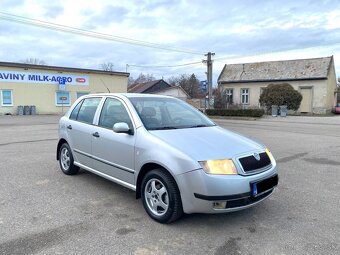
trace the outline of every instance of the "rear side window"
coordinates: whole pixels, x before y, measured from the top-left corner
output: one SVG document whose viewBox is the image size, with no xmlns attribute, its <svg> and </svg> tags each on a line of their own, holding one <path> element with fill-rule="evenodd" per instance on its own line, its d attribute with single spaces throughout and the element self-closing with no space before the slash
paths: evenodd
<svg viewBox="0 0 340 255">
<path fill-rule="evenodd" d="M 93 119 L 98 106 L 101 100 L 101 98 L 87 98 L 86 100 L 85 98 L 80 108 L 76 120 L 90 124 L 94 123 L 93 122 Z"/>
<path fill-rule="evenodd" d="M 81 100 L 72 111 L 71 116 L 70 114 L 70 119 L 75 120 L 77 119 L 78 113 L 81 106 L 84 100 Z"/>
</svg>

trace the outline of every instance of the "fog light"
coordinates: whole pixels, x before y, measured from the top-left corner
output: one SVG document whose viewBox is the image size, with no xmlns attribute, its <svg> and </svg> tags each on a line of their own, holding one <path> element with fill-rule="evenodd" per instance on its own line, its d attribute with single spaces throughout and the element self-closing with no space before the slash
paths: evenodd
<svg viewBox="0 0 340 255">
<path fill-rule="evenodd" d="M 220 202 L 222 201 L 216 201 L 212 203 L 213 207 L 213 209 L 225 209 L 226 207 L 227 202 L 225 201 Z"/>
</svg>

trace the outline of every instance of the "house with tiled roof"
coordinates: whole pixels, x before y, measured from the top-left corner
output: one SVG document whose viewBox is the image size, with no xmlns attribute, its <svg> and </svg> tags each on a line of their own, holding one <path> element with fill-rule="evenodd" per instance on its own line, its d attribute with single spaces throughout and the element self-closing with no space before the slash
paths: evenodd
<svg viewBox="0 0 340 255">
<path fill-rule="evenodd" d="M 300 107 L 298 111 L 302 113 L 313 113 L 320 114 L 330 112 L 336 103 L 336 79 L 333 56 L 320 58 L 302 59 L 265 62 L 236 64 L 229 64 L 225 65 L 218 79 L 218 85 L 225 93 L 228 101 L 232 104 L 241 104 L 246 107 L 255 106 L 259 106 L 259 98 L 262 90 L 270 84 L 288 83 L 301 93 L 303 97 Z"/>
<path fill-rule="evenodd" d="M 187 100 L 190 97 L 182 87 L 178 86 L 172 86 L 162 79 L 159 80 L 151 81 L 143 83 L 139 83 L 131 85 L 128 89 L 128 93 L 145 93 L 163 95 L 176 97 L 183 100 Z"/>
<path fill-rule="evenodd" d="M 163 79 L 157 80 L 141 83 L 132 84 L 132 85 L 128 87 L 128 93 L 150 93 L 167 88 L 171 87 L 171 85 L 166 82 Z"/>
</svg>

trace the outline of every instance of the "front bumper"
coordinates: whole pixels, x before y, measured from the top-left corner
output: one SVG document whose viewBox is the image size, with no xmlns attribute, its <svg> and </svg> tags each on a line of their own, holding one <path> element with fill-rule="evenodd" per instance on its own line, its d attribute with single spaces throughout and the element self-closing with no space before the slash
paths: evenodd
<svg viewBox="0 0 340 255">
<path fill-rule="evenodd" d="M 252 196 L 251 183 L 266 179 L 277 175 L 277 170 L 275 165 L 274 167 L 267 171 L 248 176 L 234 175 L 213 175 L 207 174 L 201 169 L 185 173 L 177 176 L 177 181 L 181 194 L 184 213 L 221 213 L 241 210 L 252 206 L 269 197 L 274 191 L 275 187 L 268 189 L 264 192 L 256 196 Z M 222 208 L 213 206 L 220 202 L 226 202 L 226 206 Z"/>
</svg>

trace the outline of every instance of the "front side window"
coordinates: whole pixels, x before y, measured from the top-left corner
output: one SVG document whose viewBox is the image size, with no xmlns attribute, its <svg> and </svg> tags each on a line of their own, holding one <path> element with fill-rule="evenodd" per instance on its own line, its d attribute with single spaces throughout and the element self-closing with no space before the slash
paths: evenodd
<svg viewBox="0 0 340 255">
<path fill-rule="evenodd" d="M 70 93 L 66 91 L 57 91 L 56 94 L 56 105 L 59 106 L 70 106 Z"/>
<path fill-rule="evenodd" d="M 90 124 L 94 123 L 93 122 L 94 116 L 96 112 L 98 106 L 101 100 L 101 98 L 87 98 L 85 99 L 84 99 L 82 104 L 80 107 L 76 120 Z"/>
<path fill-rule="evenodd" d="M 213 126 L 215 125 L 212 121 L 203 114 L 186 103 L 181 100 L 173 98 L 149 97 L 135 97 L 130 99 L 146 129 L 149 130 L 180 129 L 185 128 L 193 128 Z"/>
<path fill-rule="evenodd" d="M 241 104 L 249 104 L 249 89 L 241 89 Z"/>
<path fill-rule="evenodd" d="M 121 122 L 127 123 L 131 130 L 132 126 L 132 123 L 128 113 L 123 103 L 120 101 L 116 99 L 112 98 L 107 98 L 103 106 L 98 125 L 102 127 L 112 129 L 114 124 Z"/>
<path fill-rule="evenodd" d="M 1 93 L 1 105 L 4 106 L 13 106 L 13 99 L 12 90 L 2 90 Z"/>
<path fill-rule="evenodd" d="M 226 92 L 226 102 L 230 104 L 233 104 L 233 89 L 226 89 L 225 94 Z"/>
</svg>

